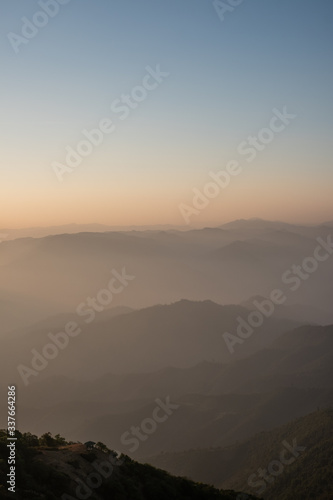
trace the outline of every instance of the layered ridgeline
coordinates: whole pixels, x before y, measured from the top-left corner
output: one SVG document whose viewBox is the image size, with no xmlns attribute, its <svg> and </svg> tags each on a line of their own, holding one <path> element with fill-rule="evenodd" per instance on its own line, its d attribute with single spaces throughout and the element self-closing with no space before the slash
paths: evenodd
<svg viewBox="0 0 333 500">
<path fill-rule="evenodd" d="M 59 234 L 44 236 L 45 232 L 33 232 L 17 233 L 16 237 L 26 235 L 38 236 L 10 240 L 10 230 L 1 231 L 9 237 L 0 242 L 0 313 L 2 319 L 0 333 L 27 326 L 48 316 L 68 312 L 76 313 L 77 308 L 88 296 L 93 297 L 101 290 L 106 288 L 112 276 L 113 269 L 120 273 L 124 267 L 128 274 L 135 277 L 121 294 L 113 296 L 112 305 L 139 308 L 178 301 L 183 298 L 194 300 L 210 300 L 222 304 L 237 304 L 256 294 L 267 296 L 274 288 L 281 288 L 288 296 L 287 305 L 296 304 L 313 307 L 322 311 L 322 315 L 314 314 L 321 322 L 333 322 L 331 307 L 333 264 L 331 242 L 332 227 L 328 225 L 312 226 L 303 226 L 261 221 L 240 221 L 220 227 L 185 231 L 173 230 L 149 230 L 96 232 L 102 229 L 91 225 L 78 234 Z M 310 264 L 311 278 L 297 278 L 293 266 L 302 264 L 305 259 L 313 257 L 320 237 L 323 245 L 318 255 L 321 260 L 318 266 Z M 59 231 L 69 232 L 78 230 L 70 228 L 49 228 L 49 234 Z M 290 288 L 299 281 L 300 285 L 295 294 Z M 78 318 L 83 321 L 89 319 L 88 315 Z M 307 260 L 304 267 L 309 268 Z"/>
<path fill-rule="evenodd" d="M 256 494 L 268 500 L 327 500 L 333 498 L 333 409 L 325 409 L 313 413 L 267 432 L 262 432 L 247 440 L 229 447 L 191 450 L 177 453 L 164 453 L 154 457 L 146 458 L 149 462 L 157 467 L 186 476 L 197 481 L 203 481 L 213 484 L 217 487 L 238 489 L 248 493 Z"/>
<path fill-rule="evenodd" d="M 0 374 L 9 378 L 15 383 L 22 383 L 26 386 L 54 374 L 77 378 L 92 379 L 111 372 L 118 374 L 149 372 L 169 367 L 187 368 L 204 361 L 213 361 L 229 363 L 235 358 L 246 356 L 273 342 L 276 338 L 301 323 L 288 319 L 271 317 L 266 319 L 244 343 L 235 345 L 232 356 L 223 337 L 224 332 L 236 334 L 241 322 L 245 323 L 250 313 L 247 308 L 240 306 L 223 306 L 210 301 L 197 302 L 182 300 L 173 304 L 154 306 L 136 311 L 115 314 L 112 310 L 96 312 L 94 320 L 88 323 L 72 314 L 58 316 L 50 318 L 3 340 L 0 356 Z M 51 360 L 44 348 L 51 343 Z M 79 325 L 67 334 L 68 325 Z"/>
<path fill-rule="evenodd" d="M 0 242 L 0 306 L 1 326 L 0 377 L 17 388 L 20 430 L 40 434 L 49 431 L 62 434 L 74 441 L 84 441 L 87 436 L 95 441 L 102 441 L 137 460 L 144 460 L 163 451 L 172 454 L 192 449 L 225 448 L 252 438 L 257 432 L 268 431 L 333 403 L 333 326 L 333 319 L 331 307 L 333 264 L 330 242 L 331 226 L 305 227 L 254 221 L 241 221 L 221 227 L 191 231 L 138 231 L 66 234 Z M 273 290 L 280 287 L 287 300 L 273 308 L 267 302 Z M 6 427 L 6 392 L 0 388 L 0 427 Z M 304 262 L 314 270 L 305 278 L 296 277 L 294 267 Z M 227 332 L 239 338 L 231 352 L 223 335 Z M 317 263 L 312 257 L 318 244 L 317 237 L 323 241 Z M 156 406 L 168 406 L 170 400 L 172 411 L 164 415 Z M 253 326 L 259 310 L 262 317 L 261 326 Z M 219 464 L 212 464 L 212 471 L 219 469 Z"/>
<path fill-rule="evenodd" d="M 8 469 L 7 460 L 8 451 L 7 444 L 7 434 L 0 430 L 0 499 L 14 498 L 18 500 L 73 500 L 78 499 L 105 500 L 109 499 L 118 500 L 238 500 L 246 498 L 255 500 L 256 496 L 249 496 L 229 490 L 225 492 L 208 485 L 196 483 L 184 478 L 172 476 L 166 472 L 157 469 L 149 465 L 142 465 L 132 460 L 127 456 L 118 454 L 110 450 L 102 443 L 89 447 L 80 443 L 70 443 L 58 435 L 54 438 L 48 433 L 39 438 L 29 433 L 21 434 L 17 432 L 16 453 L 16 480 L 15 493 L 8 491 L 7 478 Z"/>
<path fill-rule="evenodd" d="M 195 448 L 229 445 L 248 438 L 259 431 L 271 429 L 316 410 L 333 404 L 333 327 L 308 326 L 298 328 L 281 336 L 268 347 L 246 358 L 227 364 L 204 362 L 189 368 L 164 368 L 152 373 L 115 374 L 110 372 L 91 381 L 80 379 L 58 376 L 35 380 L 27 387 L 21 387 L 19 395 L 20 419 L 26 430 L 36 433 L 49 431 L 60 432 L 73 440 L 84 440 L 87 435 L 96 441 L 101 441 L 137 459 L 156 454 L 163 450 L 172 452 Z M 177 407 L 164 422 L 157 426 L 152 436 L 137 439 L 132 434 L 132 426 L 139 426 L 154 414 L 157 398 L 164 403 L 168 400 Z M 193 334 L 193 341 L 187 344 L 194 352 L 195 344 L 200 345 Z M 114 354 L 103 345 L 103 354 Z M 139 358 L 139 344 L 135 352 Z M 223 340 L 220 332 L 220 341 L 223 348 Z M 1 400 L 6 400 L 4 393 Z M 97 344 L 97 334 L 94 338 Z"/>
</svg>

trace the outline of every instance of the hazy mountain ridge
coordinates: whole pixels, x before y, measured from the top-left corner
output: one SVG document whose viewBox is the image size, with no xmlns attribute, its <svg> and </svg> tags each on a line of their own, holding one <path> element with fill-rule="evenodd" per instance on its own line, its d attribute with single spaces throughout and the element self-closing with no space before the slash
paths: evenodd
<svg viewBox="0 0 333 500">
<path fill-rule="evenodd" d="M 13 298 L 28 295 L 31 301 L 30 315 L 36 321 L 48 316 L 65 312 L 76 307 L 85 297 L 96 293 L 107 285 L 112 268 L 120 270 L 124 267 L 135 279 L 125 293 L 114 298 L 114 304 L 127 306 L 137 309 L 160 303 L 170 303 L 185 298 L 192 300 L 211 300 L 221 304 L 238 303 L 256 294 L 267 295 L 272 289 L 281 286 L 281 275 L 294 264 L 302 263 L 303 259 L 313 254 L 317 237 L 327 238 L 332 230 L 329 226 L 299 226 L 280 223 L 244 221 L 216 228 L 191 229 L 186 231 L 174 230 L 84 232 L 53 235 L 40 238 L 26 238 L 9 241 L 5 240 L 0 243 L 0 278 L 4 295 L 9 292 Z M 330 260 L 322 263 L 311 280 L 311 288 L 306 281 L 295 295 L 290 297 L 290 301 L 327 310 L 331 310 L 328 298 L 332 291 L 333 265 Z M 16 329 L 15 318 L 10 317 L 2 325 L 2 331 Z M 17 299 L 17 316 L 20 316 L 21 304 Z M 42 308 L 39 302 L 39 297 L 43 297 Z"/>
<path fill-rule="evenodd" d="M 321 263 L 311 279 L 302 281 L 300 288 L 271 314 L 230 352 L 222 335 L 226 332 L 237 336 L 240 321 L 249 322 L 250 314 L 269 298 L 272 289 L 280 287 L 287 292 L 281 281 L 281 274 L 313 254 L 317 236 L 327 237 L 331 230 L 328 226 L 295 226 L 263 221 L 238 221 L 226 227 L 180 230 L 123 231 L 66 234 L 3 241 L 0 245 L 0 278 L 3 282 L 0 298 L 0 310 L 10 304 L 3 321 L 2 348 L 0 352 L 0 375 L 18 387 L 20 424 L 23 430 L 60 432 L 75 440 L 99 440 L 137 458 L 155 455 L 163 451 L 171 453 L 198 448 L 233 446 L 261 431 L 267 431 L 323 407 L 333 405 L 333 334 L 331 300 L 333 265 L 330 260 Z M 157 401 L 170 399 L 178 409 L 133 451 L 122 437 L 153 414 Z M 107 285 L 115 269 L 133 277 L 120 294 L 115 294 L 110 303 L 88 314 L 87 298 L 96 297 Z M 51 335 L 63 333 L 66 323 L 75 321 L 80 329 L 79 335 L 69 338 L 65 348 L 59 348 L 55 358 L 43 362 L 39 359 Z M 36 356 L 44 366 L 24 385 L 17 366 L 34 367 Z M 9 331 L 18 317 L 26 320 Z M 5 391 L 0 391 L 3 406 L 6 399 Z M 211 463 L 213 472 L 218 466 Z"/>
<path fill-rule="evenodd" d="M 313 327 L 307 326 L 284 334 L 267 349 L 229 364 L 205 363 L 186 369 L 166 368 L 157 372 L 119 375 L 106 374 L 94 381 L 86 381 L 84 370 L 82 374 L 83 380 L 73 380 L 63 377 L 50 377 L 36 381 L 21 392 L 20 410 L 27 426 L 34 431 L 40 426 L 44 429 L 58 430 L 74 439 L 83 439 L 83 435 L 96 435 L 95 439 L 102 440 L 127 452 L 120 440 L 121 435 L 135 423 L 139 423 L 153 411 L 155 398 L 169 398 L 180 407 L 165 425 L 155 434 L 153 439 L 141 444 L 138 456 L 156 452 L 163 449 L 185 449 L 194 445 L 199 446 L 231 443 L 261 430 L 270 428 L 311 412 L 317 408 L 333 404 L 332 357 L 333 327 Z M 40 398 L 47 391 L 48 396 Z"/>
<path fill-rule="evenodd" d="M 73 234 L 83 232 L 97 232 L 120 231 L 130 231 L 169 230 L 176 229 L 180 226 L 166 225 L 155 225 L 133 226 L 121 226 L 107 225 L 95 223 L 89 224 L 81 224 L 71 223 L 73 224 L 60 225 L 56 226 L 38 227 L 11 229 L 6 228 L 4 229 L 0 229 L 3 239 L 8 241 L 13 239 L 24 238 L 39 238 L 52 235 L 66 234 Z"/>
<path fill-rule="evenodd" d="M 170 471 L 176 470 L 182 474 L 200 481 L 207 481 L 219 487 L 237 487 L 249 493 L 254 493 L 263 488 L 260 496 L 272 500 L 309 499 L 328 500 L 333 494 L 332 476 L 333 470 L 332 452 L 333 446 L 333 409 L 328 409 L 315 412 L 267 432 L 262 432 L 243 442 L 224 448 L 212 447 L 208 449 L 190 450 L 178 453 L 164 453 L 154 457 L 147 458 L 148 462 Z M 279 475 L 270 477 L 270 483 L 260 479 L 257 470 L 261 468 L 266 468 L 274 460 L 278 460 L 284 441 L 292 445 L 295 441 L 298 446 L 304 448 L 290 465 L 286 465 Z M 249 485 L 249 478 L 255 486 Z"/>
<path fill-rule="evenodd" d="M 106 312 L 89 325 L 77 316 L 68 316 L 79 324 L 82 330 L 79 336 L 72 339 L 64 351 L 60 351 L 55 364 L 50 362 L 46 370 L 40 373 L 39 378 L 57 374 L 78 377 L 82 374 L 88 379 L 90 375 L 95 378 L 109 372 L 111 367 L 114 373 L 138 372 L 150 372 L 169 367 L 190 367 L 204 361 L 232 362 L 235 358 L 244 357 L 270 344 L 280 335 L 297 325 L 295 321 L 280 319 L 268 318 L 260 328 L 231 356 L 221 334 L 227 331 L 232 333 L 236 331 L 239 316 L 247 318 L 248 310 L 240 306 L 221 306 L 211 301 L 197 302 L 183 300 L 174 304 L 155 306 L 111 317 L 111 313 Z M 0 354 L 3 369 L 9 370 L 6 360 L 16 358 L 20 364 L 27 365 L 32 359 L 31 348 L 36 349 L 40 353 L 49 340 L 48 332 L 56 333 L 64 329 L 64 323 L 60 321 L 57 326 L 53 319 L 52 329 L 46 328 L 47 323 L 43 322 L 36 326 L 28 329 L 26 334 L 21 336 L 19 345 L 14 341 L 15 337 L 7 336 L 3 341 L 3 349 Z M 15 365 L 10 375 L 20 382 Z M 98 352 L 99 362 L 96 367 L 94 354 Z M 74 356 L 79 344 L 80 356 Z"/>
</svg>

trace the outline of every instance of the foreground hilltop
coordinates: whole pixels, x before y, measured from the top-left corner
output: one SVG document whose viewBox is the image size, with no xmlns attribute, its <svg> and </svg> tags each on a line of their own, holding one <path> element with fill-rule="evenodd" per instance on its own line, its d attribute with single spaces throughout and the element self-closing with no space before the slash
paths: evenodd
<svg viewBox="0 0 333 500">
<path fill-rule="evenodd" d="M 211 486 L 191 481 L 184 478 L 172 476 L 168 473 L 146 464 L 139 464 L 125 455 L 119 456 L 101 443 L 91 449 L 80 443 L 67 442 L 58 435 L 54 438 L 48 433 L 39 438 L 28 433 L 23 434 L 17 433 L 16 487 L 15 498 L 19 500 L 74 500 L 78 498 L 89 498 L 93 500 L 102 500 L 111 498 L 115 500 L 168 500 L 172 499 L 183 500 L 239 500 L 244 498 L 251 500 L 257 497 L 240 494 L 230 490 L 226 491 L 219 490 Z M 8 492 L 6 484 L 7 467 L 7 436 L 5 431 L 0 431 L 0 499 L 13 498 L 13 493 Z"/>
</svg>

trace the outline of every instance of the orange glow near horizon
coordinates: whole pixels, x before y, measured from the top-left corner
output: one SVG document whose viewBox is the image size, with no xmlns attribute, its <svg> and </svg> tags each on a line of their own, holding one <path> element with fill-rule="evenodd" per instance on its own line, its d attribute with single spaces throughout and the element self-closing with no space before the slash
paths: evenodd
<svg viewBox="0 0 333 500">
<path fill-rule="evenodd" d="M 97 223 L 116 226 L 149 225 L 167 224 L 183 226 L 186 224 L 179 210 L 179 204 L 192 205 L 193 197 L 192 186 L 202 190 L 205 183 L 192 184 L 190 189 L 180 186 L 174 189 L 170 185 L 148 186 L 127 186 L 118 182 L 117 189 L 107 187 L 90 190 L 88 186 L 73 189 L 73 186 L 62 186 L 44 191 L 35 187 L 26 190 L 22 188 L 16 190 L 14 197 L 11 191 L 2 194 L 2 204 L 4 208 L 0 216 L 0 228 L 7 228 L 11 229 L 31 227 L 61 225 L 74 223 L 81 224 Z M 190 217 L 190 226 L 217 225 L 237 219 L 245 219 L 254 217 L 271 220 L 282 220 L 286 222 L 320 223 L 333 218 L 333 205 L 329 186 L 316 185 L 310 186 L 305 183 L 296 187 L 292 185 L 286 185 L 282 182 L 274 182 L 274 188 L 269 189 L 263 181 L 262 184 L 249 183 L 247 179 L 235 178 L 228 188 L 221 190 L 217 197 L 210 200 L 208 205 L 197 214 Z"/>
</svg>

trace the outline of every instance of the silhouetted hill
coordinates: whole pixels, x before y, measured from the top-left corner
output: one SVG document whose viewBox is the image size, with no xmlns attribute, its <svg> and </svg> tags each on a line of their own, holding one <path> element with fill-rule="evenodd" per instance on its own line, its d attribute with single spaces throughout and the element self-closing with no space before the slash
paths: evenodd
<svg viewBox="0 0 333 500">
<path fill-rule="evenodd" d="M 106 500 L 111 498 L 115 500 L 168 500 L 172 498 L 179 500 L 236 500 L 240 497 L 233 491 L 222 491 L 208 485 L 196 483 L 184 478 L 172 476 L 168 473 L 148 465 L 142 465 L 132 460 L 127 456 L 117 456 L 116 452 L 109 450 L 101 443 L 97 443 L 99 447 L 89 450 L 81 443 L 68 443 L 58 435 L 54 439 L 49 433 L 39 438 L 28 433 L 19 435 L 16 445 L 17 466 L 16 487 L 15 493 L 8 491 L 6 485 L 7 464 L 5 460 L 0 461 L 0 498 L 9 499 L 14 497 L 18 500 L 69 500 L 75 498 L 90 498 L 94 500 Z M 5 458 L 7 454 L 7 446 L 6 433 L 0 430 L 0 456 Z M 254 500 L 256 496 L 249 497 Z"/>
</svg>

